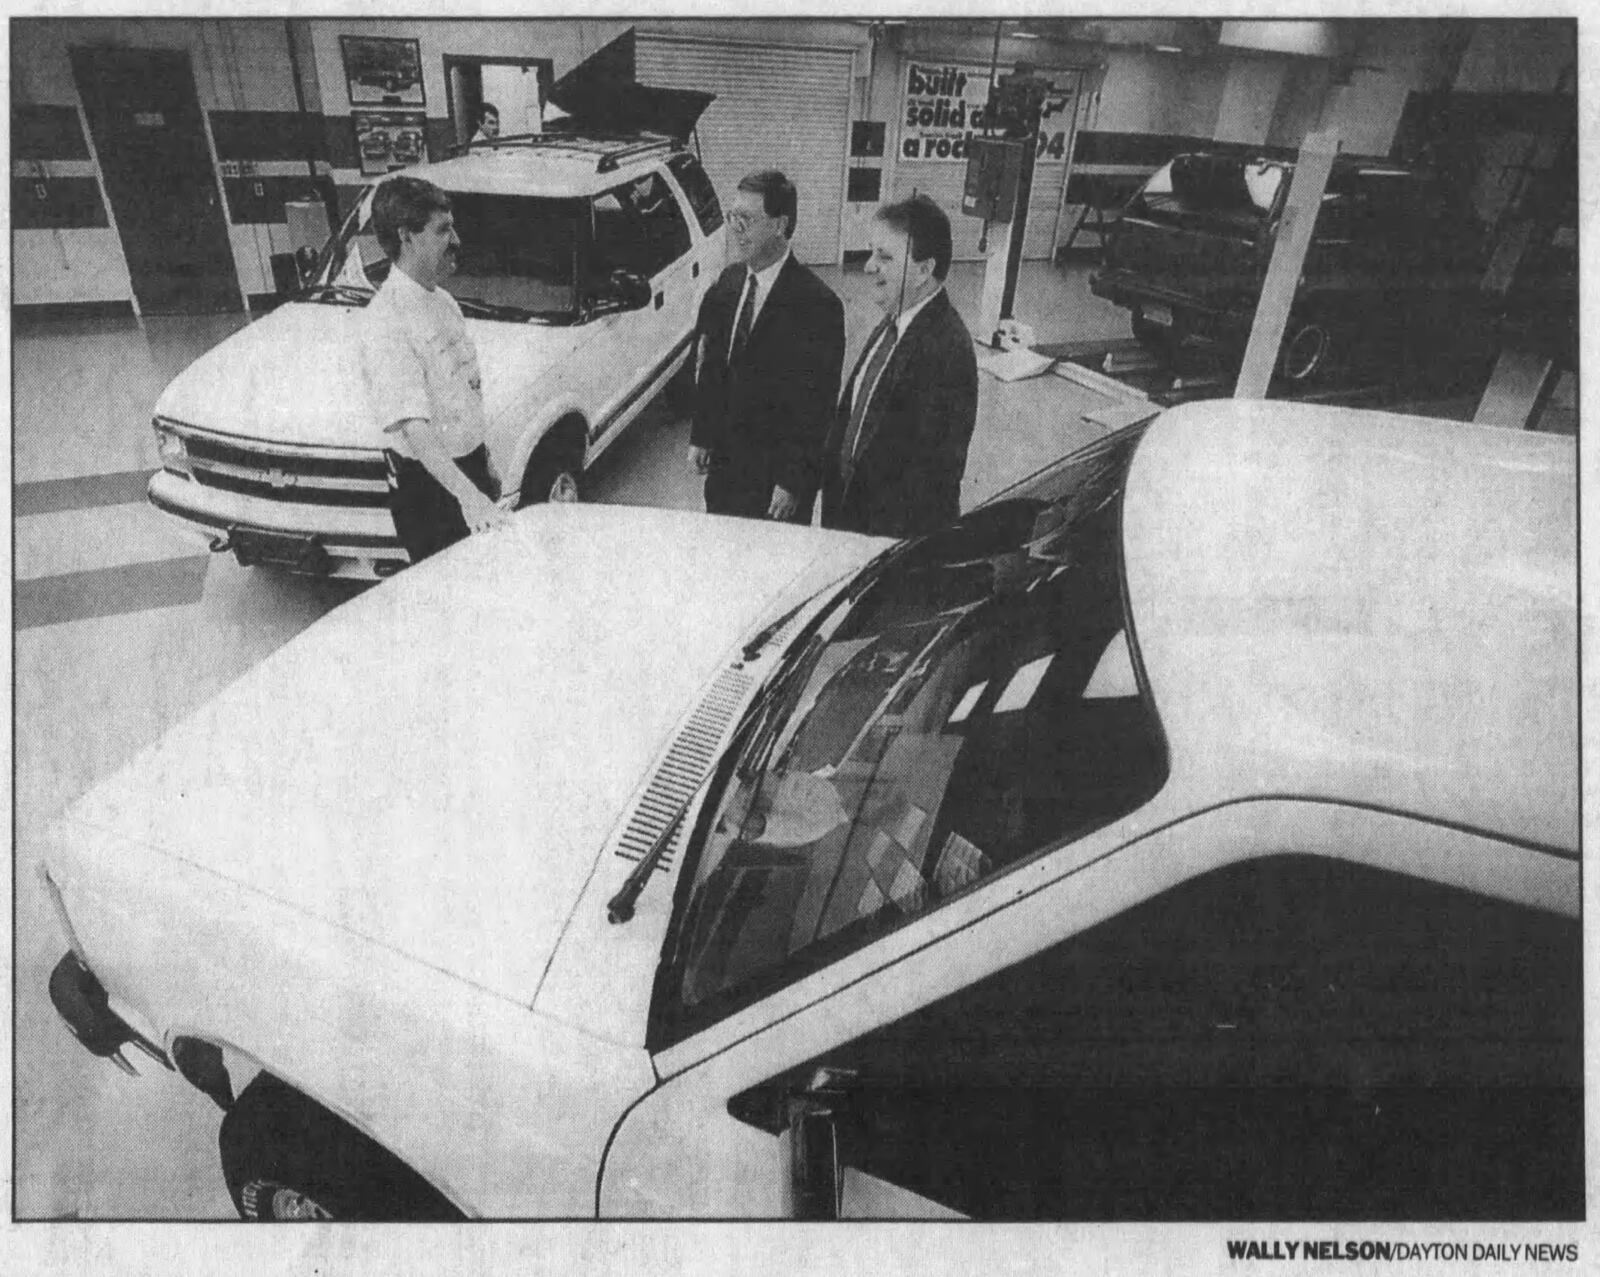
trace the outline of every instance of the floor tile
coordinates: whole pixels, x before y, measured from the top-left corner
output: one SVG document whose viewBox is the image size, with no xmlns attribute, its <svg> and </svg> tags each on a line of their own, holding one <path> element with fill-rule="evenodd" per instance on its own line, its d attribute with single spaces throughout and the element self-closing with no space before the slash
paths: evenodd
<svg viewBox="0 0 1600 1277">
<path fill-rule="evenodd" d="M 138 502 L 109 505 L 28 515 L 19 511 L 13 526 L 13 572 L 18 581 L 132 564 L 194 556 L 206 548 L 145 502 L 141 489 Z"/>
</svg>

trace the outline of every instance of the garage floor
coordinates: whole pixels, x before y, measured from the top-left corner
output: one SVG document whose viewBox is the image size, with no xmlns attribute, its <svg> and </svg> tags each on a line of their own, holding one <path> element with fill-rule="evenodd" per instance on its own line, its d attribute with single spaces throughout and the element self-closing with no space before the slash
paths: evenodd
<svg viewBox="0 0 1600 1277">
<path fill-rule="evenodd" d="M 353 594 L 355 587 L 277 576 L 197 551 L 143 501 L 144 482 L 156 462 L 149 412 L 166 380 L 244 321 L 240 316 L 36 327 L 13 335 L 16 799 L 15 1214 L 17 1218 L 232 1218 L 215 1155 L 219 1110 L 179 1078 L 133 1053 L 143 1077 L 135 1080 L 80 1050 L 57 1019 L 45 993 L 46 976 L 64 947 L 32 869 L 49 823 L 67 804 L 285 641 Z M 1103 431 L 1082 416 L 1113 401 L 1060 377 L 1005 384 L 984 376 L 963 501 L 967 507 Z M 595 500 L 700 509 L 699 485 L 686 466 L 687 424 L 657 405 L 602 460 L 588 494 Z M 1126 334 L 1124 314 L 1088 295 L 1085 266 L 1057 270 L 1041 264 L 1024 268 L 1016 310 L 1045 343 Z M 876 320 L 858 273 L 823 272 L 846 301 L 850 361 Z M 982 286 L 981 267 L 956 265 L 949 288 L 971 323 Z"/>
</svg>

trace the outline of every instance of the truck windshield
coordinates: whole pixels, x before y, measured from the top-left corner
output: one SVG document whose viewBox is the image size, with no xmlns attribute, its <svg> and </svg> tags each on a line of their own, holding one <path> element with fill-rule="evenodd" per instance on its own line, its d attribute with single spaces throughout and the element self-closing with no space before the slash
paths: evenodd
<svg viewBox="0 0 1600 1277">
<path fill-rule="evenodd" d="M 1122 816 L 1151 796 L 1165 777 L 1165 750 L 1154 713 L 1136 678 L 1122 594 L 1119 542 L 1120 495 L 1139 431 L 1110 436 L 901 554 L 849 606 L 835 611 L 780 675 L 785 687 L 715 784 L 670 951 L 659 1008 L 674 1039 L 955 898 L 989 877 Z"/>
<path fill-rule="evenodd" d="M 569 318 L 576 309 L 575 265 L 580 219 L 587 214 L 583 201 L 451 191 L 454 219 L 461 245 L 455 271 L 444 283 L 468 316 L 516 321 Z M 370 226 L 371 192 L 367 193 L 327 248 L 317 282 L 307 292 L 314 299 L 365 302 L 387 275 L 390 264 Z"/>
</svg>

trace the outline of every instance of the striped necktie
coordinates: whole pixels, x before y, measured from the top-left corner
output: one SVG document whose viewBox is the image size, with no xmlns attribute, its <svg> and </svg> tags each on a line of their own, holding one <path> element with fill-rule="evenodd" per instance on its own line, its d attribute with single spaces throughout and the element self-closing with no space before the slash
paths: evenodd
<svg viewBox="0 0 1600 1277">
<path fill-rule="evenodd" d="M 847 462 L 853 463 L 859 443 L 860 432 L 879 379 L 898 340 L 893 318 L 886 318 L 873 333 L 871 352 L 855 383 L 855 391 L 848 432 L 846 436 L 844 456 Z"/>
</svg>

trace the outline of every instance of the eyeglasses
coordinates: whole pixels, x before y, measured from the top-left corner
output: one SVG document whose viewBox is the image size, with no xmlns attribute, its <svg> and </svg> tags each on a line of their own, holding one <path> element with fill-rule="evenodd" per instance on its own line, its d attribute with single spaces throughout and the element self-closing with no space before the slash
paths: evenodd
<svg viewBox="0 0 1600 1277">
<path fill-rule="evenodd" d="M 726 215 L 727 222 L 736 229 L 744 230 L 761 221 L 774 220 L 763 214 L 752 214 L 734 210 Z"/>
</svg>

